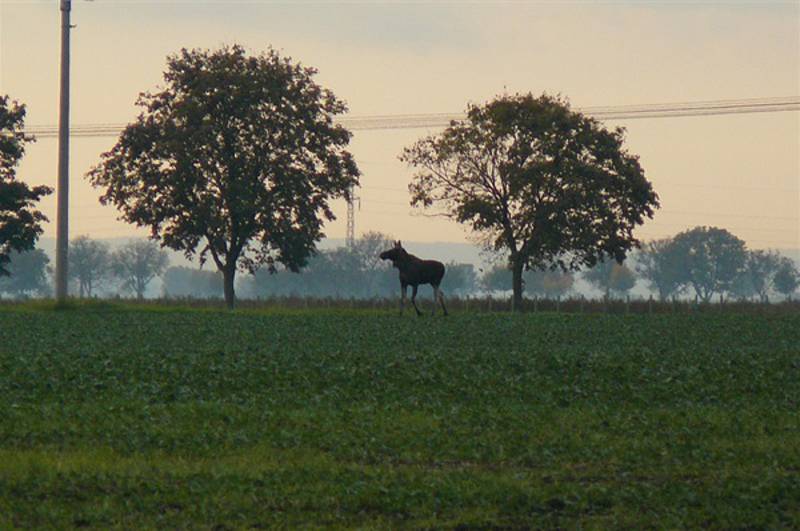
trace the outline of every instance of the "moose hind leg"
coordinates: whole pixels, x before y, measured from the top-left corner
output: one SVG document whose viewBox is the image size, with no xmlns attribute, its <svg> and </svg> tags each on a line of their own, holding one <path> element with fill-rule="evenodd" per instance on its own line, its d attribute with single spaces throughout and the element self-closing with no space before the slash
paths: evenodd
<svg viewBox="0 0 800 531">
<path fill-rule="evenodd" d="M 422 313 L 417 306 L 415 300 L 417 293 L 418 289 L 418 285 L 412 285 L 412 295 L 411 300 L 414 307 L 418 316 L 422 316 Z"/>
<path fill-rule="evenodd" d="M 445 305 L 443 293 L 441 289 L 438 286 L 434 288 L 434 294 L 435 298 L 434 303 L 434 312 L 435 310 L 435 305 L 437 301 L 440 303 L 443 310 L 444 315 L 448 315 Z"/>
</svg>

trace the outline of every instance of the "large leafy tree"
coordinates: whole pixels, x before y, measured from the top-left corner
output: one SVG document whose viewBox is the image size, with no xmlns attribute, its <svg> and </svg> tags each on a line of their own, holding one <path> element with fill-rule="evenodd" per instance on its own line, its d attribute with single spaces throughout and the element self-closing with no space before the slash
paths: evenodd
<svg viewBox="0 0 800 531">
<path fill-rule="evenodd" d="M 49 259 L 46 253 L 40 248 L 23 252 L 13 251 L 10 256 L 10 261 L 7 268 L 9 275 L 5 277 L 0 277 L 0 293 L 8 293 L 17 297 L 34 295 L 46 295 L 51 290 L 48 283 Z"/>
<path fill-rule="evenodd" d="M 16 181 L 16 169 L 25 152 L 25 144 L 35 140 L 24 133 L 25 106 L 13 101 L 3 94 L 0 98 L 0 276 L 9 275 L 7 266 L 12 251 L 20 252 L 33 249 L 38 238 L 43 232 L 41 224 L 48 219 L 39 211 L 34 208 L 35 203 L 52 192 L 51 188 L 44 186 L 29 187 L 25 182 Z"/>
<path fill-rule="evenodd" d="M 352 156 L 345 149 L 352 135 L 332 119 L 347 110 L 345 104 L 313 81 L 316 70 L 292 62 L 272 50 L 250 57 L 241 46 L 232 46 L 213 51 L 185 50 L 169 58 L 163 91 L 142 94 L 137 104 L 144 109 L 137 120 L 124 129 L 116 145 L 88 175 L 93 185 L 106 189 L 100 201 L 116 205 L 125 220 L 150 228 L 152 237 L 192 258 L 198 254 L 202 264 L 209 255 L 223 276 L 225 301 L 230 308 L 234 303 L 234 279 L 237 270 L 254 271 L 264 265 L 273 271 L 277 262 L 294 271 L 303 266 L 323 235 L 323 222 L 335 218 L 328 201 L 345 195 L 357 182 L 359 173 Z"/>
<path fill-rule="evenodd" d="M 644 244 L 636 255 L 636 270 L 643 279 L 647 282 L 650 289 L 658 294 L 660 300 L 664 301 L 673 296 L 678 294 L 685 289 L 687 279 L 683 269 L 683 261 L 677 247 L 671 237 L 657 240 L 650 241 Z"/>
<path fill-rule="evenodd" d="M 68 255 L 68 270 L 69 278 L 78 283 L 80 297 L 92 297 L 96 289 L 109 280 L 113 275 L 110 249 L 107 243 L 92 239 L 84 235 L 74 238 L 70 243 L 70 251 Z"/>
<path fill-rule="evenodd" d="M 621 262 L 629 250 L 639 244 L 632 231 L 658 208 L 658 199 L 637 158 L 623 149 L 624 129 L 606 130 L 595 120 L 572 110 L 566 101 L 545 95 L 535 98 L 531 94 L 500 97 L 484 105 L 470 105 L 465 121 L 452 123 L 443 133 L 422 139 L 404 150 L 401 159 L 418 170 L 410 188 L 412 206 L 439 206 L 445 215 L 472 228 L 492 251 L 507 253 L 512 275 L 514 309 L 521 308 L 524 269 L 543 269 L 553 263 L 563 270 L 576 270 L 609 257 Z"/>
<path fill-rule="evenodd" d="M 136 294 L 137 299 L 142 300 L 147 287 L 152 280 L 163 273 L 168 266 L 169 260 L 167 253 L 155 242 L 148 240 L 134 240 L 117 249 L 111 256 L 111 266 L 115 276 L 121 280 L 121 286 L 122 290 Z"/>
<path fill-rule="evenodd" d="M 675 236 L 674 243 L 680 256 L 686 283 L 691 286 L 702 301 L 709 302 L 715 293 L 721 294 L 732 290 L 734 284 L 744 269 L 747 257 L 745 242 L 726 230 L 714 227 L 697 227 L 683 232 Z"/>
</svg>

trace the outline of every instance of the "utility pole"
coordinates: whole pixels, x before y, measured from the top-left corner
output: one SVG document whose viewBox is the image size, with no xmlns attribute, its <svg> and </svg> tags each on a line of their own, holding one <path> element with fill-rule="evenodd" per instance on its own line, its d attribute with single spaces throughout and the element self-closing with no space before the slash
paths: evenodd
<svg viewBox="0 0 800 531">
<path fill-rule="evenodd" d="M 71 0 L 60 0 L 61 20 L 61 53 L 60 76 L 59 145 L 57 199 L 57 229 L 55 282 L 56 300 L 59 305 L 65 303 L 67 296 L 68 224 L 69 189 L 69 116 L 70 94 L 70 60 Z"/>
</svg>

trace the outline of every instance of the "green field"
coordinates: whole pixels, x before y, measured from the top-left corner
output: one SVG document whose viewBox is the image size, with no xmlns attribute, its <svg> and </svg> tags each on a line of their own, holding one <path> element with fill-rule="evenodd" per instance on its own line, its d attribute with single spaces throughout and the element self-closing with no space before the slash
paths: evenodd
<svg viewBox="0 0 800 531">
<path fill-rule="evenodd" d="M 461 528 L 612 528 L 625 527 L 800 528 L 800 313 L 697 313 L 686 315 L 470 314 L 417 318 L 376 310 L 224 311 L 100 305 L 58 311 L 36 306 L 0 306 L 0 527 L 177 528 L 233 529 L 278 527 Z"/>
</svg>

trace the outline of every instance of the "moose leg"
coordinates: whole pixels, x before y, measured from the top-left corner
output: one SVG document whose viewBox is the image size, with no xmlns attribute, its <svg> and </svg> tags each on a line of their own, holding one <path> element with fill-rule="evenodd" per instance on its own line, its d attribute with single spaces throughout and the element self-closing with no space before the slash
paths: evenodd
<svg viewBox="0 0 800 531">
<path fill-rule="evenodd" d="M 400 309 L 400 315 L 402 316 L 404 308 L 405 301 L 407 296 L 407 289 L 408 285 L 404 283 L 401 283 L 401 288 Z"/>
<path fill-rule="evenodd" d="M 449 314 L 448 313 L 445 306 L 443 292 L 438 286 L 434 286 L 434 305 L 433 310 L 435 313 L 435 306 L 437 299 L 441 305 L 445 316 Z"/>
<path fill-rule="evenodd" d="M 416 285 L 412 285 L 412 298 L 411 296 L 412 303 L 416 311 L 418 317 L 422 315 L 422 313 L 417 306 L 415 300 L 416 295 L 417 295 L 418 286 Z"/>
</svg>

